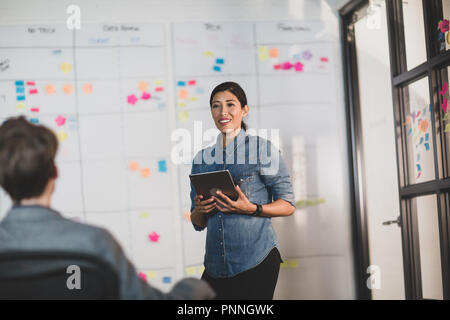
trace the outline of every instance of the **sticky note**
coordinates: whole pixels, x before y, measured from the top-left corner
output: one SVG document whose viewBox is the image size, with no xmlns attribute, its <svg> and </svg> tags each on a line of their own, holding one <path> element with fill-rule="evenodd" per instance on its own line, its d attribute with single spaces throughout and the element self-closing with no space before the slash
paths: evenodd
<svg viewBox="0 0 450 320">
<path fill-rule="evenodd" d="M 63 126 L 66 122 L 66 118 L 63 116 L 59 115 L 55 120 L 56 123 L 58 127 L 59 127 Z"/>
<path fill-rule="evenodd" d="M 150 271 L 146 273 L 148 279 L 153 279 L 157 277 L 157 273 L 154 271 Z"/>
<path fill-rule="evenodd" d="M 148 212 L 141 212 L 139 216 L 141 219 L 145 219 L 149 217 L 149 216 Z"/>
<path fill-rule="evenodd" d="M 73 91 L 73 86 L 69 84 L 66 84 L 65 86 L 64 84 L 63 91 L 66 94 L 71 94 Z"/>
<path fill-rule="evenodd" d="M 161 109 L 165 107 L 167 105 L 164 103 L 159 103 L 158 106 L 159 109 Z"/>
<path fill-rule="evenodd" d="M 141 272 L 139 272 L 138 275 L 140 278 L 146 281 L 147 281 L 147 275 L 145 273 Z"/>
<path fill-rule="evenodd" d="M 148 235 L 149 240 L 152 242 L 158 242 L 160 237 L 161 236 L 157 233 L 153 231 L 153 232 Z"/>
<path fill-rule="evenodd" d="M 418 172 L 418 174 L 416 178 L 416 179 L 420 178 L 420 177 L 422 173 L 423 172 Z"/>
<path fill-rule="evenodd" d="M 321 57 L 320 60 L 322 62 L 327 62 L 330 60 L 326 57 Z"/>
<path fill-rule="evenodd" d="M 264 61 L 268 59 L 269 58 L 268 49 L 266 46 L 259 46 L 258 49 L 258 54 L 259 60 Z"/>
<path fill-rule="evenodd" d="M 181 111 L 183 112 L 179 112 L 178 115 L 179 119 L 182 121 L 187 121 L 189 117 L 188 114 L 188 112 L 186 111 Z"/>
<path fill-rule="evenodd" d="M 428 124 L 428 120 L 424 119 L 426 120 L 420 120 L 419 123 L 419 128 L 422 132 L 426 132 L 428 128 L 429 122 Z"/>
<path fill-rule="evenodd" d="M 282 69 L 284 70 L 288 70 L 292 68 L 294 66 L 289 62 L 284 62 L 282 65 Z"/>
<path fill-rule="evenodd" d="M 188 86 L 192 86 L 196 85 L 196 80 L 192 80 L 188 81 Z"/>
<path fill-rule="evenodd" d="M 38 92 L 38 90 L 36 89 L 30 89 L 29 92 L 29 94 L 37 94 Z"/>
<path fill-rule="evenodd" d="M 294 65 L 295 70 L 299 72 L 302 71 L 303 71 L 303 69 L 304 65 L 300 62 L 296 62 Z"/>
<path fill-rule="evenodd" d="M 141 170 L 141 176 L 145 178 L 146 178 L 150 177 L 151 173 L 151 172 L 149 168 L 144 168 L 142 169 Z"/>
<path fill-rule="evenodd" d="M 289 266 L 287 262 L 285 261 L 281 263 L 280 266 L 282 268 L 288 268 Z"/>
<path fill-rule="evenodd" d="M 194 267 L 187 267 L 186 270 L 186 275 L 191 276 L 196 274 L 196 268 Z"/>
<path fill-rule="evenodd" d="M 203 265 L 199 267 L 198 268 L 198 273 L 201 274 L 204 272 L 205 268 Z"/>
<path fill-rule="evenodd" d="M 446 132 L 450 132 L 450 124 L 447 124 L 444 131 L 444 132 L 448 133 Z"/>
<path fill-rule="evenodd" d="M 443 97 L 447 92 L 448 90 L 448 86 L 447 82 L 445 82 L 440 92 L 440 93 Z"/>
<path fill-rule="evenodd" d="M 159 172 L 167 172 L 166 160 L 162 160 L 158 161 L 158 168 Z"/>
<path fill-rule="evenodd" d="M 133 94 L 128 96 L 127 95 L 127 100 L 128 104 L 135 105 L 135 104 L 138 100 L 136 96 Z"/>
<path fill-rule="evenodd" d="M 178 97 L 181 99 L 187 99 L 189 94 L 189 92 L 188 91 L 184 89 L 180 89 L 178 92 Z"/>
<path fill-rule="evenodd" d="M 269 51 L 269 55 L 271 58 L 275 58 L 279 56 L 279 50 L 276 48 L 271 48 Z"/>
<path fill-rule="evenodd" d="M 133 171 L 138 171 L 140 166 L 139 167 L 139 163 L 137 162 L 130 162 L 129 167 L 130 170 Z"/>
<path fill-rule="evenodd" d="M 163 84 L 163 81 L 159 79 L 158 79 L 154 81 L 154 84 L 159 86 Z"/>
<path fill-rule="evenodd" d="M 417 170 L 417 171 L 421 171 L 421 167 L 420 164 L 416 164 Z"/>
<path fill-rule="evenodd" d="M 221 67 L 219 66 L 214 66 L 213 69 L 214 71 L 221 72 Z"/>
<path fill-rule="evenodd" d="M 425 136 L 425 141 L 428 141 L 429 139 L 429 133 L 426 133 Z"/>
<path fill-rule="evenodd" d="M 82 88 L 83 92 L 87 94 L 91 94 L 93 90 L 93 88 L 92 84 L 88 83 L 84 83 Z"/>
<path fill-rule="evenodd" d="M 444 97 L 442 105 L 442 110 L 443 108 L 444 113 L 447 112 L 448 102 L 449 101 L 446 97 L 445 99 Z"/>
<path fill-rule="evenodd" d="M 306 50 L 304 52 L 303 50 L 302 56 L 304 59 L 309 60 L 313 57 L 313 54 L 310 52 L 312 51 Z"/>
<path fill-rule="evenodd" d="M 61 131 L 57 133 L 57 137 L 60 142 L 63 142 L 67 140 L 68 136 L 67 132 L 63 131 Z"/>
<path fill-rule="evenodd" d="M 23 103 L 19 103 L 16 105 L 16 109 L 20 109 L 19 110 L 27 108 L 25 107 L 27 106 Z"/>
<path fill-rule="evenodd" d="M 177 106 L 180 107 L 186 107 L 186 103 L 184 102 L 177 102 Z"/>
<path fill-rule="evenodd" d="M 162 87 L 156 87 L 155 90 L 157 92 L 161 92 L 165 89 Z"/>
<path fill-rule="evenodd" d="M 204 55 L 207 57 L 213 57 L 213 52 L 209 51 L 205 51 L 207 52 L 204 52 Z"/>
<path fill-rule="evenodd" d="M 24 101 L 25 100 L 25 96 L 17 96 L 16 100 L 19 101 Z"/>
<path fill-rule="evenodd" d="M 445 115 L 443 119 L 445 121 L 449 119 L 450 112 L 446 112 L 448 113 L 445 113 Z"/>
<path fill-rule="evenodd" d="M 217 58 L 216 60 L 216 64 L 224 64 L 224 59 L 222 58 Z"/>
<path fill-rule="evenodd" d="M 16 87 L 16 93 L 25 93 L 25 87 L 23 87 L 19 86 L 21 87 Z"/>
<path fill-rule="evenodd" d="M 62 63 L 60 66 L 61 71 L 65 73 L 67 73 L 71 71 L 72 67 L 73 66 L 69 63 Z"/>
<path fill-rule="evenodd" d="M 280 65 L 282 64 L 277 64 L 273 65 L 273 68 L 276 70 L 280 70 L 282 66 Z"/>
<path fill-rule="evenodd" d="M 191 101 L 197 101 L 198 99 L 198 97 L 196 96 L 192 96 L 188 99 Z"/>
<path fill-rule="evenodd" d="M 197 87 L 195 91 L 197 94 L 203 94 L 204 93 L 204 89 L 200 87 Z"/>
<path fill-rule="evenodd" d="M 186 86 L 186 82 L 184 81 L 178 81 L 177 84 L 177 86 Z"/>
<path fill-rule="evenodd" d="M 191 213 L 190 211 L 186 211 L 185 213 L 184 211 L 184 217 L 187 222 L 190 222 L 191 220 L 190 215 L 191 217 Z"/>
<path fill-rule="evenodd" d="M 290 269 L 291 268 L 298 268 L 298 261 L 294 260 L 288 260 L 287 263 Z"/>
<path fill-rule="evenodd" d="M 55 91 L 55 87 L 52 84 L 48 84 L 45 86 L 45 90 L 47 94 L 53 94 L 57 91 Z"/>
<path fill-rule="evenodd" d="M 35 86 L 35 82 L 33 81 L 27 81 L 26 84 L 30 86 Z"/>
<path fill-rule="evenodd" d="M 417 161 L 416 159 L 417 162 L 420 161 L 421 155 L 419 154 L 417 154 Z"/>
<path fill-rule="evenodd" d="M 39 119 L 37 118 L 30 118 L 30 122 L 34 124 L 38 124 L 39 123 Z"/>
<path fill-rule="evenodd" d="M 147 92 L 143 92 L 141 98 L 143 100 L 147 100 L 151 98 L 151 94 Z"/>
<path fill-rule="evenodd" d="M 165 283 L 171 283 L 171 277 L 167 276 L 166 276 L 162 278 L 162 282 Z"/>
<path fill-rule="evenodd" d="M 15 85 L 18 86 L 24 86 L 24 81 L 21 81 L 17 80 L 19 81 L 15 81 Z"/>
<path fill-rule="evenodd" d="M 140 81 L 138 84 L 138 89 L 141 91 L 148 91 L 149 84 L 145 81 Z"/>
</svg>

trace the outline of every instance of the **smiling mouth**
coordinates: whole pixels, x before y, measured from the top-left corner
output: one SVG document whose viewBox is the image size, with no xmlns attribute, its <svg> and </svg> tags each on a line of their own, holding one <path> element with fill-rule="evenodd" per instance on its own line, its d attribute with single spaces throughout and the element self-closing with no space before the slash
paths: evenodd
<svg viewBox="0 0 450 320">
<path fill-rule="evenodd" d="M 222 124 L 226 124 L 232 121 L 229 119 L 227 120 L 219 120 L 219 123 Z"/>
</svg>

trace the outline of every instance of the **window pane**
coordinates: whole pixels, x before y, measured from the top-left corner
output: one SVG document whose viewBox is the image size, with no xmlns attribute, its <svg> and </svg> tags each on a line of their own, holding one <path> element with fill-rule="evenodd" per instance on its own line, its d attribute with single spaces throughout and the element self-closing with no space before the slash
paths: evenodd
<svg viewBox="0 0 450 320">
<path fill-rule="evenodd" d="M 450 17 L 450 0 L 442 0 L 442 15 L 443 19 L 438 21 L 437 20 L 436 26 L 437 30 L 437 34 L 439 45 L 439 50 L 442 51 L 448 50 L 450 47 L 450 32 L 448 32 L 449 28 L 449 26 L 445 20 L 449 21 Z M 434 28 L 431 29 L 434 30 Z"/>
<path fill-rule="evenodd" d="M 449 80 L 450 66 L 439 70 L 439 88 L 439 97 L 438 104 L 435 108 L 435 118 L 437 139 L 436 140 L 439 144 L 437 145 L 439 164 L 439 174 L 440 178 L 450 176 L 450 164 L 448 158 L 450 143 L 450 103 Z"/>
<path fill-rule="evenodd" d="M 417 218 L 417 225 L 419 245 L 422 287 L 422 297 L 429 299 L 443 299 L 443 292 L 440 247 L 439 227 L 437 207 L 437 199 L 436 195 L 429 195 L 420 197 L 413 199 L 412 207 L 413 213 Z"/>
<path fill-rule="evenodd" d="M 432 136 L 430 111 L 428 78 L 426 77 L 411 84 L 403 89 L 404 97 L 404 111 L 406 142 L 406 159 L 408 170 L 408 180 L 409 184 L 419 183 L 435 179 L 435 171 L 433 151 L 434 148 Z"/>
<path fill-rule="evenodd" d="M 426 61 L 426 50 L 425 35 L 422 0 L 410 0 L 406 1 L 402 1 L 405 42 L 407 66 L 407 69 L 410 70 Z"/>
</svg>

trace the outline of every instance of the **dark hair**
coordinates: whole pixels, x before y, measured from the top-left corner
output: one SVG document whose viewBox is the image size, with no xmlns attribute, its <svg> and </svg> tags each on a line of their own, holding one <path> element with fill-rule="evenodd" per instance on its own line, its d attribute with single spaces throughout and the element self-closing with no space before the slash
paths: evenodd
<svg viewBox="0 0 450 320">
<path fill-rule="evenodd" d="M 213 90 L 210 97 L 210 107 L 212 107 L 212 101 L 215 95 L 220 92 L 228 91 L 236 96 L 236 97 L 240 103 L 243 109 L 246 104 L 247 106 L 247 100 L 246 95 L 244 91 L 240 85 L 234 82 L 225 82 L 216 86 Z M 247 126 L 243 120 L 241 123 L 241 127 L 246 131 L 247 130 Z"/>
<path fill-rule="evenodd" d="M 42 195 L 49 180 L 56 177 L 56 169 L 54 161 L 58 146 L 58 142 L 53 132 L 43 126 L 31 124 L 22 116 L 16 118 L 12 118 L 4 122 L 0 127 L 0 184 L 11 197 L 14 203 L 18 203 L 23 199 L 31 198 Z"/>
</svg>

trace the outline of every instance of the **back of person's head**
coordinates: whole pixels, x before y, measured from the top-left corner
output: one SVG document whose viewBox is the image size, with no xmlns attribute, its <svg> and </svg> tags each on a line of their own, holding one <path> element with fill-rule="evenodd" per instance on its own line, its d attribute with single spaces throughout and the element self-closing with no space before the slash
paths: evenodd
<svg viewBox="0 0 450 320">
<path fill-rule="evenodd" d="M 57 174 L 55 163 L 55 158 L 58 146 L 58 142 L 54 133 L 42 125 L 33 125 L 22 116 L 6 120 L 0 127 L 0 185 L 10 196 L 14 203 L 20 203 L 21 200 L 36 197 L 42 195 L 50 179 L 56 178 Z"/>
</svg>

